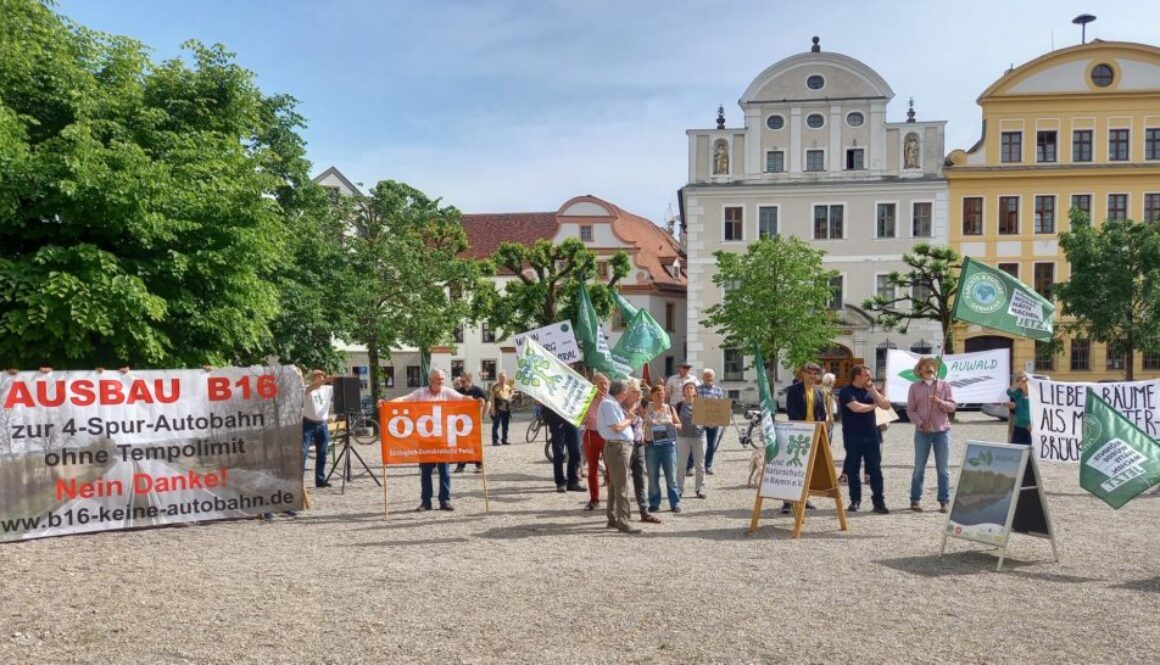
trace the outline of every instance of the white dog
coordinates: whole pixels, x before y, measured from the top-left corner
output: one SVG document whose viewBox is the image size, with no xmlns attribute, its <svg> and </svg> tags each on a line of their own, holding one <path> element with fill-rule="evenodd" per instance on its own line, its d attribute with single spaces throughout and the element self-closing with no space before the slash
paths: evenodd
<svg viewBox="0 0 1160 665">
<path fill-rule="evenodd" d="M 758 485 L 762 476 L 765 458 L 765 450 L 752 449 L 749 465 L 749 473 L 747 483 L 747 487 L 754 487 Z"/>
</svg>

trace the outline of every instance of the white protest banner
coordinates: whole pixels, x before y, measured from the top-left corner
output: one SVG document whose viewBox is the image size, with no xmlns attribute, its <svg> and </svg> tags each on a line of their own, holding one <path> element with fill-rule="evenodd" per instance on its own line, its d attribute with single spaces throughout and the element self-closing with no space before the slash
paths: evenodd
<svg viewBox="0 0 1160 665">
<path fill-rule="evenodd" d="M 124 374 L 112 371 L 28 372 L 0 376 L 0 542 L 90 532 L 239 517 L 299 508 L 302 504 L 302 379 L 292 366 L 202 370 L 134 371 Z"/>
<path fill-rule="evenodd" d="M 951 385 L 954 399 L 959 404 L 993 403 L 1007 400 L 1006 392 L 1010 385 L 1010 351 L 1005 348 L 978 352 L 948 355 L 942 357 L 943 366 L 939 369 L 939 377 Z M 914 367 L 922 356 L 903 350 L 889 349 L 887 353 L 886 392 L 892 402 L 905 404 L 910 386 L 920 379 L 914 373 Z"/>
<path fill-rule="evenodd" d="M 523 344 L 517 347 L 517 369 L 515 380 L 517 388 L 578 427 L 583 420 L 596 394 L 596 386 L 562 362 L 533 339 L 529 337 L 523 340 Z"/>
<path fill-rule="evenodd" d="M 581 361 L 582 356 L 576 341 L 572 325 L 569 321 L 563 321 L 515 335 L 514 342 L 517 348 L 523 346 L 524 340 L 530 338 L 538 342 L 543 348 L 552 353 L 563 363 L 570 364 Z"/>
<path fill-rule="evenodd" d="M 804 488 L 807 482 L 807 463 L 817 427 L 815 423 L 795 422 L 773 422 L 772 427 L 773 431 L 772 444 L 767 438 L 766 451 L 766 461 L 759 496 L 790 501 L 798 501 L 802 498 Z"/>
<path fill-rule="evenodd" d="M 1094 383 L 1042 381 L 1031 379 L 1029 384 L 1032 448 L 1037 459 L 1051 461 L 1079 463 L 1081 458 L 1084 429 L 1084 412 L 1086 391 L 1089 387 L 1114 410 L 1136 425 L 1154 439 L 1160 436 L 1160 379 L 1132 382 Z"/>
</svg>

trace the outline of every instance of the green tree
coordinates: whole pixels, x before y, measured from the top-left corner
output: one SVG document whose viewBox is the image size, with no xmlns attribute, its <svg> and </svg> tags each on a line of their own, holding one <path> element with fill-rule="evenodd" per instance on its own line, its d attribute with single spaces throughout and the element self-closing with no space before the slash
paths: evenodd
<svg viewBox="0 0 1160 665">
<path fill-rule="evenodd" d="M 569 238 L 557 245 L 545 240 L 539 240 L 530 247 L 516 243 L 503 242 L 489 260 L 495 267 L 514 275 L 501 292 L 492 284 L 485 285 L 476 295 L 474 309 L 476 319 L 486 321 L 497 334 L 497 339 L 567 319 L 575 322 L 578 289 L 581 283 L 585 283 L 598 315 L 603 318 L 610 314 L 614 305 L 614 286 L 629 273 L 631 266 L 628 256 L 621 250 L 609 259 L 610 270 L 607 282 L 590 282 L 596 275 L 596 255 L 578 239 Z"/>
<path fill-rule="evenodd" d="M 717 270 L 712 282 L 725 289 L 723 301 L 707 309 L 701 323 L 724 336 L 721 347 L 739 349 L 750 352 L 757 347 L 770 364 L 782 357 L 787 367 L 795 367 L 815 358 L 819 350 L 830 345 L 839 332 L 829 305 L 833 294 L 830 282 L 838 273 L 823 269 L 822 259 L 824 252 L 812 248 L 800 238 L 778 236 L 751 243 L 744 254 L 721 250 L 716 252 Z"/>
<path fill-rule="evenodd" d="M 913 320 L 930 320 L 939 323 L 943 339 L 943 354 L 953 354 L 955 345 L 952 313 L 954 301 L 958 288 L 958 274 L 961 267 L 959 254 L 949 247 L 937 247 L 924 243 L 917 243 L 912 252 L 903 255 L 903 261 L 909 268 L 904 272 L 894 271 L 889 274 L 888 281 L 895 296 L 888 298 L 878 294 L 864 301 L 863 307 L 872 312 L 877 323 L 887 330 L 900 329 L 904 334 Z"/>
<path fill-rule="evenodd" d="M 470 296 L 486 276 L 488 265 L 458 257 L 467 247 L 467 236 L 461 225 L 461 212 L 401 182 L 380 181 L 367 197 L 349 197 L 338 204 L 346 209 L 343 215 L 349 225 L 344 237 L 347 266 L 354 277 L 344 288 L 344 300 L 351 314 L 350 339 L 366 345 L 371 375 L 372 398 L 376 404 L 380 396 L 380 359 L 389 358 L 391 349 L 406 344 L 417 346 L 423 354 L 436 344 L 450 341 L 454 330 L 470 315 Z M 463 297 L 452 297 L 451 291 L 462 293 Z"/>
<path fill-rule="evenodd" d="M 1125 375 L 1127 380 L 1134 379 L 1135 351 L 1160 353 L 1160 224 L 1127 220 L 1108 220 L 1096 228 L 1083 212 L 1073 209 L 1071 215 L 1071 230 L 1060 234 L 1059 242 L 1070 265 L 1070 279 L 1054 284 L 1051 294 L 1061 302 L 1063 316 L 1072 318 L 1061 326 L 1073 335 L 1095 340 L 1126 354 Z"/>
<path fill-rule="evenodd" d="M 277 270 L 285 236 L 288 193 L 305 178 L 307 167 L 291 98 L 262 94 L 249 71 L 237 65 L 223 47 L 187 42 L 184 57 L 153 64 L 142 43 L 81 28 L 33 0 L 0 0 L 0 279 L 0 362 L 15 366 L 192 366 L 227 363 L 270 346 L 269 323 L 278 311 L 278 289 L 269 277 Z"/>
</svg>

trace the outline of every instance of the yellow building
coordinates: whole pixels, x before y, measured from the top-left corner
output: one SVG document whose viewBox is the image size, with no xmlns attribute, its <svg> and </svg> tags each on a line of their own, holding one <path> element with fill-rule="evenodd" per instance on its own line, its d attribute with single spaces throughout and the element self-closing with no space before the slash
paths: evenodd
<svg viewBox="0 0 1160 665">
<path fill-rule="evenodd" d="M 1073 206 L 1086 210 L 1096 222 L 1115 217 L 1156 220 L 1160 213 L 1160 48 L 1134 43 L 1098 41 L 1054 51 L 1007 72 L 977 98 L 983 114 L 983 136 L 970 150 L 952 150 L 947 160 L 950 245 L 962 254 L 1006 270 L 1043 294 L 1052 283 L 1068 279 L 1069 269 L 1058 243 L 1058 233 L 1069 228 L 1068 212 Z M 1066 339 L 1061 353 L 1053 357 L 1041 352 L 1033 340 L 1015 339 L 972 325 L 958 327 L 955 340 L 968 351 L 1011 347 L 1014 369 L 1033 369 L 1060 380 L 1079 381 L 1124 378 L 1124 356 L 1084 339 Z M 1160 356 L 1136 354 L 1136 378 L 1160 376 Z"/>
</svg>

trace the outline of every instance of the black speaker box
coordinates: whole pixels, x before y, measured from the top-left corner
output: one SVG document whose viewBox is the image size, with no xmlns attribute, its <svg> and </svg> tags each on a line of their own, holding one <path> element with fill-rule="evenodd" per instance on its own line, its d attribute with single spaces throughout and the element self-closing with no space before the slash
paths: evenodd
<svg viewBox="0 0 1160 665">
<path fill-rule="evenodd" d="M 335 377 L 332 382 L 333 392 L 333 407 L 335 415 L 348 414 L 355 414 L 360 412 L 361 408 L 360 381 L 358 377 Z"/>
</svg>

